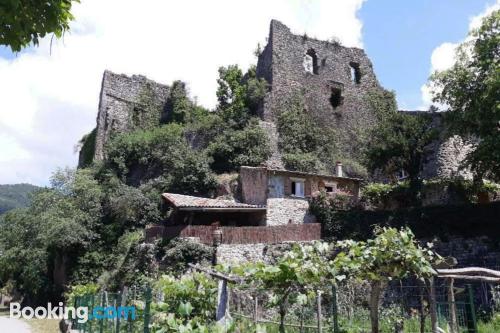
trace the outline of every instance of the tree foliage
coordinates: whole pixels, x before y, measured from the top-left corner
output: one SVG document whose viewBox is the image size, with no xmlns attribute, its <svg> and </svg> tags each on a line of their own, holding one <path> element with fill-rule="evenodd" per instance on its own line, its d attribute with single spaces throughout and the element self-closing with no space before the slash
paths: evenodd
<svg viewBox="0 0 500 333">
<path fill-rule="evenodd" d="M 71 12 L 72 3 L 80 0 L 43 0 L 39 1 L 19 0 L 3 1 L 0 5 L 0 45 L 5 45 L 10 47 L 13 52 L 19 52 L 22 48 L 26 47 L 30 44 L 38 45 L 39 39 L 48 34 L 53 33 L 58 38 L 62 37 L 63 33 L 69 29 L 69 24 L 73 19 Z"/>
<path fill-rule="evenodd" d="M 368 169 L 373 173 L 380 169 L 390 180 L 398 172 L 402 170 L 407 171 L 410 182 L 410 185 L 416 205 L 419 201 L 422 182 L 420 174 L 429 152 L 427 146 L 438 138 L 438 133 L 433 124 L 433 115 L 423 113 L 416 115 L 401 112 L 393 114 L 383 121 L 372 131 L 371 142 L 367 150 L 366 157 Z"/>
<path fill-rule="evenodd" d="M 257 166 L 266 161 L 270 154 L 269 141 L 265 132 L 258 124 L 256 119 L 252 119 L 247 126 L 240 130 L 226 130 L 221 135 L 217 136 L 213 142 L 207 148 L 208 155 L 212 158 L 211 168 L 217 172 L 227 172 L 239 170 L 240 166 Z"/>
<path fill-rule="evenodd" d="M 220 113 L 222 118 L 227 126 L 237 129 L 240 129 L 246 125 L 252 115 L 256 115 L 259 106 L 264 96 L 267 89 L 267 84 L 265 80 L 257 78 L 255 67 L 251 67 L 248 72 L 244 75 L 240 68 L 236 65 L 232 65 L 219 68 L 218 88 L 216 93 L 218 100 L 217 112 Z"/>
<path fill-rule="evenodd" d="M 283 160 L 287 169 L 308 172 L 320 172 L 318 171 L 332 172 L 336 161 L 339 157 L 336 150 L 336 142 L 333 129 L 320 126 L 305 109 L 300 99 L 296 98 L 291 101 L 290 108 L 281 112 L 278 116 L 277 123 L 277 128 L 280 136 L 278 145 L 283 156 Z"/>
<path fill-rule="evenodd" d="M 172 123 L 149 130 L 142 130 L 121 134 L 114 138 L 108 147 L 108 167 L 115 171 L 119 177 L 129 184 L 136 185 L 150 181 L 156 182 L 162 191 L 171 191 L 188 194 L 207 194 L 215 188 L 215 180 L 212 176 L 206 156 L 201 152 L 191 149 L 184 136 L 184 131 L 181 125 Z"/>
<path fill-rule="evenodd" d="M 435 74 L 430 78 L 435 87 L 435 101 L 449 105 L 450 111 L 446 113 L 451 134 L 456 134 L 469 139 L 478 139 L 476 149 L 467 156 L 466 163 L 481 179 L 484 175 L 500 181 L 500 148 L 498 144 L 500 140 L 500 102 L 499 98 L 500 82 L 500 10 L 496 10 L 484 19 L 481 26 L 471 32 L 465 42 L 458 47 L 456 54 L 456 63 L 449 69 Z"/>
</svg>

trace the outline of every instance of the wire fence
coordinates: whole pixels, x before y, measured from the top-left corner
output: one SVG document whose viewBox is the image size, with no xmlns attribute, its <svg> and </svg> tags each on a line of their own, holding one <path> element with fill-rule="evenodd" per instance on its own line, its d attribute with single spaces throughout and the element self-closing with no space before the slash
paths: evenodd
<svg viewBox="0 0 500 333">
<path fill-rule="evenodd" d="M 294 293 L 284 304 L 277 296 L 278 292 L 271 290 L 240 289 L 236 288 L 230 289 L 228 303 L 229 313 L 233 320 L 228 323 L 227 330 L 235 332 L 263 332 L 270 333 L 279 332 L 280 322 L 284 322 L 285 332 L 296 333 L 324 332 L 343 333 L 371 333 L 370 308 L 370 285 L 366 283 L 348 282 L 335 286 L 327 286 L 318 292 L 310 293 L 308 297 L 300 299 Z M 149 333 L 155 315 L 152 310 L 152 303 L 163 300 L 161 293 L 156 294 L 150 287 L 126 289 L 119 293 L 101 292 L 97 294 L 76 297 L 74 307 L 86 306 L 91 315 L 96 308 L 102 310 L 109 307 L 132 306 L 136 309 L 135 317 L 122 318 L 118 316 L 103 319 L 93 318 L 84 323 L 73 320 L 72 328 L 82 333 Z M 394 283 L 385 288 L 380 300 L 379 311 L 380 333 L 432 333 L 429 289 L 424 285 L 405 285 Z M 444 332 L 465 333 L 482 333 L 477 331 L 476 312 L 474 304 L 474 290 L 470 285 L 454 288 L 453 299 L 450 299 L 450 289 L 445 283 L 435 287 L 437 321 L 439 326 Z"/>
</svg>

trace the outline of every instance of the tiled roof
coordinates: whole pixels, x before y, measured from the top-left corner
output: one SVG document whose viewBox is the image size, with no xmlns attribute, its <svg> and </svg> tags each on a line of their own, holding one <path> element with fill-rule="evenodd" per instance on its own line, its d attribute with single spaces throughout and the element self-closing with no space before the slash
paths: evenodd
<svg viewBox="0 0 500 333">
<path fill-rule="evenodd" d="M 163 193 L 163 197 L 174 206 L 181 209 L 191 209 L 189 208 L 198 209 L 216 209 L 239 210 L 237 209 L 246 210 L 252 210 L 265 209 L 265 206 L 261 205 L 253 205 L 241 203 L 236 202 L 231 200 L 215 199 L 206 198 L 170 193 Z"/>
</svg>

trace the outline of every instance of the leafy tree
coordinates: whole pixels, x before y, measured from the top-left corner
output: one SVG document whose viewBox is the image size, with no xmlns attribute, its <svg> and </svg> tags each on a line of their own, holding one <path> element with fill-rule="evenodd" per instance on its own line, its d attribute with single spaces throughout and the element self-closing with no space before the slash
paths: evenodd
<svg viewBox="0 0 500 333">
<path fill-rule="evenodd" d="M 39 38 L 43 38 L 46 34 L 53 33 L 59 39 L 65 31 L 69 29 L 69 24 L 73 17 L 70 11 L 73 2 L 79 2 L 79 0 L 45 0 L 41 1 L 17 0 L 10 0 L 4 1 L 0 4 L 0 45 L 5 45 L 10 47 L 13 52 L 18 52 L 31 43 L 38 45 Z"/>
<path fill-rule="evenodd" d="M 458 47 L 456 54 L 456 62 L 450 69 L 433 75 L 431 79 L 435 87 L 435 101 L 449 105 L 450 111 L 446 113 L 451 134 L 456 134 L 469 139 L 478 139 L 476 149 L 467 156 L 466 163 L 477 175 L 481 179 L 484 175 L 500 181 L 500 147 L 498 143 L 500 139 L 500 103 L 499 99 L 500 83 L 500 10 L 496 10 L 483 20 L 482 25 L 470 33 L 468 39 Z"/>
<path fill-rule="evenodd" d="M 52 188 L 40 190 L 33 195 L 31 205 L 25 210 L 15 210 L 5 216 L 3 223 L 4 227 L 0 229 L 0 250 L 2 254 L 0 268 L 0 280 L 4 282 L 10 280 L 15 281 L 16 287 L 24 293 L 30 301 L 35 302 L 55 296 L 59 293 L 61 287 L 58 283 L 63 283 L 67 276 L 61 276 L 62 281 L 54 281 L 53 276 L 54 269 L 67 268 L 72 264 L 70 259 L 91 246 L 98 238 L 97 230 L 102 213 L 102 204 L 103 194 L 97 182 L 87 169 L 76 172 L 69 170 L 60 170 L 52 177 Z"/>
<path fill-rule="evenodd" d="M 372 333 L 379 333 L 379 323 L 378 310 L 381 294 L 384 284 L 393 279 L 402 279 L 408 277 L 429 278 L 436 274 L 431 265 L 439 258 L 431 249 L 422 247 L 417 242 L 414 235 L 410 229 L 381 228 L 375 230 L 375 238 L 358 242 L 350 240 L 342 241 L 336 244 L 343 250 L 334 258 L 334 264 L 340 272 L 360 280 L 367 280 L 371 283 L 370 302 L 370 314 Z"/>
<path fill-rule="evenodd" d="M 240 129 L 246 125 L 251 116 L 256 114 L 259 105 L 265 94 L 267 87 L 266 81 L 262 79 L 257 79 L 255 70 L 252 66 L 244 76 L 240 68 L 236 65 L 229 65 L 231 66 L 219 68 L 218 88 L 216 93 L 219 102 L 217 110 L 221 115 L 223 120 L 231 127 L 236 129 Z"/>
<path fill-rule="evenodd" d="M 258 166 L 270 156 L 269 140 L 264 130 L 258 124 L 256 119 L 253 119 L 247 126 L 240 130 L 226 130 L 213 141 L 207 149 L 208 154 L 212 159 L 211 168 L 217 172 L 224 172 L 237 171 L 241 165 L 252 166 Z"/>
<path fill-rule="evenodd" d="M 438 138 L 438 132 L 433 126 L 432 114 L 425 114 L 413 115 L 400 112 L 394 114 L 383 121 L 373 130 L 371 138 L 371 143 L 368 148 L 366 157 L 368 169 L 372 172 L 382 170 L 388 177 L 392 178 L 395 173 L 401 170 L 405 171 L 409 174 L 410 188 L 410 193 L 417 205 L 420 201 L 420 195 L 422 184 L 422 180 L 420 174 L 428 153 L 427 146 Z"/>
<path fill-rule="evenodd" d="M 140 130 L 129 133 L 120 134 L 114 138 L 108 147 L 108 163 L 107 167 L 114 171 L 128 184 L 137 186 L 148 181 L 155 183 L 163 191 L 168 190 L 186 194 L 209 194 L 215 187 L 215 180 L 211 173 L 206 156 L 202 152 L 196 151 L 190 148 L 184 136 L 184 128 L 178 124 L 168 124 L 149 130 Z"/>
<path fill-rule="evenodd" d="M 317 242 L 311 245 L 296 245 L 275 263 L 271 264 L 260 262 L 246 264 L 232 269 L 233 273 L 243 276 L 250 285 L 273 293 L 272 303 L 278 306 L 278 310 L 280 317 L 280 323 L 279 332 L 285 333 L 285 318 L 288 310 L 293 303 L 300 303 L 304 304 L 307 300 L 308 295 L 312 295 L 317 289 L 326 284 L 335 283 L 336 280 L 340 280 L 344 277 L 336 274 L 338 271 L 329 257 L 330 247 L 327 243 Z"/>
</svg>

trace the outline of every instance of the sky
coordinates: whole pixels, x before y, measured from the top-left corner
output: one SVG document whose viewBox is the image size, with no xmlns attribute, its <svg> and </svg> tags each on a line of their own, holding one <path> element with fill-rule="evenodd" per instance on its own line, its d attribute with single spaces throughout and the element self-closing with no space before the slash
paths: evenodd
<svg viewBox="0 0 500 333">
<path fill-rule="evenodd" d="M 50 47 L 50 36 L 43 39 L 38 47 L 30 47 L 17 54 L 4 47 L 0 47 L 0 184 L 25 182 L 40 185 L 47 185 L 52 172 L 59 167 L 75 167 L 78 159 L 75 147 L 80 138 L 95 127 L 102 74 L 105 69 L 127 74 L 143 74 L 154 80 L 167 84 L 178 79 L 187 81 L 191 96 L 204 106 L 212 108 L 216 105 L 215 91 L 218 66 L 237 64 L 244 69 L 256 62 L 254 51 L 258 43 L 264 45 L 268 33 L 270 20 L 275 18 L 289 26 L 294 32 L 322 39 L 338 38 L 344 45 L 364 48 L 371 59 L 378 78 L 384 87 L 395 91 L 400 109 L 427 109 L 432 102 L 426 80 L 434 70 L 441 70 L 453 65 L 453 49 L 465 39 L 470 28 L 479 24 L 480 18 L 500 5 L 500 0 L 221 0 L 214 1 L 192 0 L 85 0 L 73 7 L 74 21 L 63 39 L 54 41 Z"/>
</svg>

